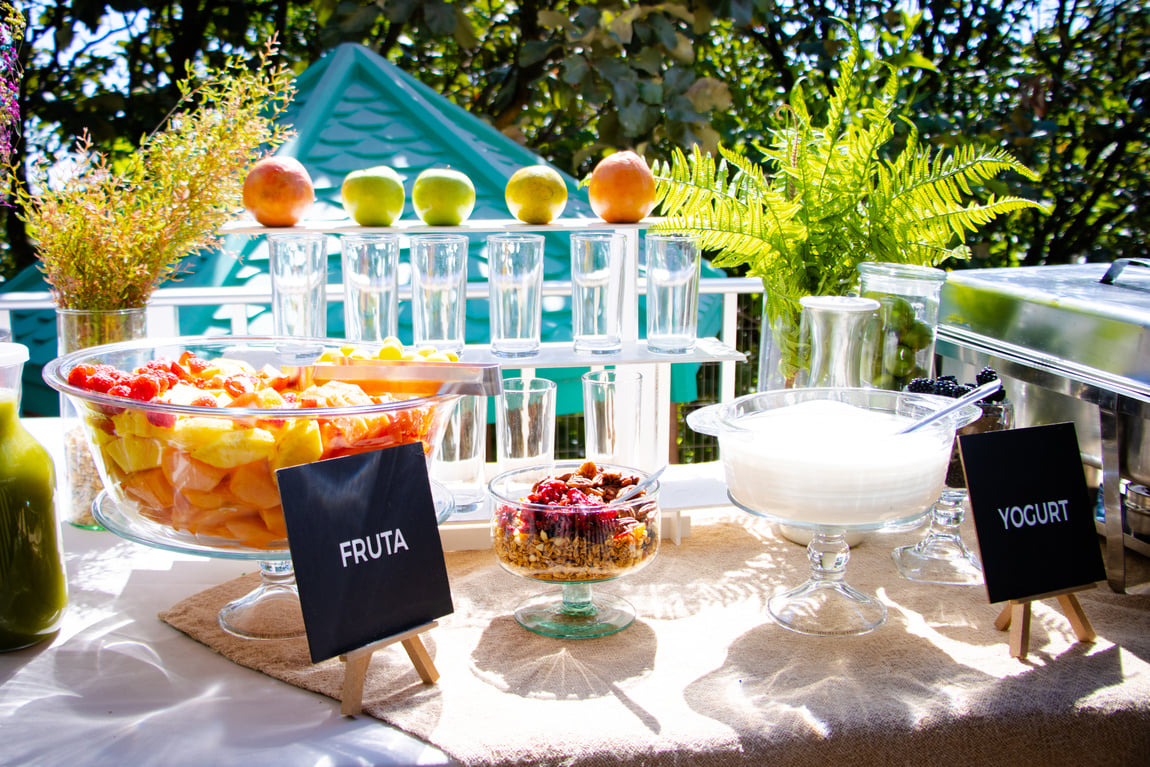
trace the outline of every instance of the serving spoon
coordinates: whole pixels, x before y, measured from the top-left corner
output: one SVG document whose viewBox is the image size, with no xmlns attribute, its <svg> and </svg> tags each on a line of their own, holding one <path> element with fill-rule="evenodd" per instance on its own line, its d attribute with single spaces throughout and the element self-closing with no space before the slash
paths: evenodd
<svg viewBox="0 0 1150 767">
<path fill-rule="evenodd" d="M 979 401 L 993 394 L 1002 388 L 1002 380 L 996 379 L 976 388 L 967 394 L 955 400 L 951 403 L 921 418 L 902 430 L 898 434 L 910 433 L 938 420 L 966 406 Z"/>
</svg>

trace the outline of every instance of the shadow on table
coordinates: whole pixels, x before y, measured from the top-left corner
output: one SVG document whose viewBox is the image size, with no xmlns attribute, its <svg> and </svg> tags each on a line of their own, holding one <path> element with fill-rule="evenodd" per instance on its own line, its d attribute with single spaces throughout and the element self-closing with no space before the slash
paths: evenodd
<svg viewBox="0 0 1150 767">
<path fill-rule="evenodd" d="M 1001 764 L 1040 763 L 1063 764 L 1134 763 L 1150 756 L 1150 689 L 1130 679 L 1129 658 L 1114 644 L 1073 644 L 1054 655 L 1039 649 L 1024 663 L 1009 658 L 1005 634 L 993 628 L 994 607 L 986 605 L 989 627 L 960 622 L 950 626 L 941 619 L 955 610 L 944 596 L 926 606 L 925 591 L 908 599 L 920 612 L 889 600 L 889 622 L 868 636 L 844 638 L 809 637 L 766 623 L 747 632 L 731 643 L 725 664 L 687 687 L 684 698 L 695 711 L 728 725 L 738 734 L 750 763 L 787 759 L 799 764 L 814 760 L 844 760 L 853 765 L 896 762 Z M 1065 621 L 1049 613 L 1034 621 L 1031 648 L 1045 648 L 1052 633 L 1069 634 Z M 1146 680 L 1146 668 L 1132 670 Z"/>
<path fill-rule="evenodd" d="M 495 618 L 483 633 L 471 656 L 471 669 L 477 677 L 503 692 L 523 697 L 563 700 L 582 700 L 620 694 L 618 684 L 647 676 L 652 670 L 657 647 L 655 632 L 639 618 L 622 632 L 592 640 L 563 641 L 537 635 L 521 627 L 511 615 Z"/>
</svg>

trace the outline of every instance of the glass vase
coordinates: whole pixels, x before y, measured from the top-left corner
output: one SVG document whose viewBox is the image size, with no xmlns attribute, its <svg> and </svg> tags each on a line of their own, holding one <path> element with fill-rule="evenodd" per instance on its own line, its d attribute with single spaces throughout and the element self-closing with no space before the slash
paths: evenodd
<svg viewBox="0 0 1150 767">
<path fill-rule="evenodd" d="M 103 488 L 97 469 L 86 442 L 76 409 L 66 396 L 61 395 L 60 408 L 64 436 L 65 458 L 63 469 L 63 479 L 57 505 L 60 518 L 78 527 L 90 529 L 101 529 L 92 514 L 92 503 Z M 58 353 L 62 355 L 85 348 L 142 338 L 146 335 L 146 307 L 118 310 L 81 310 L 61 308 L 56 309 Z"/>
<path fill-rule="evenodd" d="M 792 311 L 784 310 L 773 317 L 764 304 L 760 334 L 758 378 L 757 390 L 763 391 L 801 386 L 809 363 L 809 349 L 801 346 L 800 341 L 801 314 L 798 310 Z"/>
<path fill-rule="evenodd" d="M 859 292 L 861 296 L 879 301 L 880 307 L 877 319 L 868 330 L 874 353 L 870 364 L 863 370 L 863 385 L 900 392 L 914 378 L 933 376 L 934 350 L 941 288 L 946 276 L 943 270 L 922 266 L 892 263 L 866 262 L 858 266 L 860 281 Z"/>
</svg>

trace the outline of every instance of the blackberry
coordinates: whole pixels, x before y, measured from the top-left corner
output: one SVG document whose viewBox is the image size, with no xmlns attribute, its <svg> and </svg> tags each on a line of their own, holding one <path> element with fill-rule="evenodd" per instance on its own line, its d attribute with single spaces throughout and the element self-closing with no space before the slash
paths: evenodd
<svg viewBox="0 0 1150 767">
<path fill-rule="evenodd" d="M 943 376 L 939 376 L 936 380 L 940 382 L 943 381 L 947 381 L 957 383 L 957 377 L 953 375 L 945 375 Z"/>
<path fill-rule="evenodd" d="M 912 393 L 923 393 L 930 394 L 934 393 L 934 382 L 928 378 L 914 378 L 906 385 L 905 390 Z"/>
<path fill-rule="evenodd" d="M 955 389 L 955 393 L 953 396 L 957 398 L 967 395 L 976 388 L 974 384 L 968 383 L 958 385 Z"/>
<path fill-rule="evenodd" d="M 976 383 L 980 386 L 998 379 L 999 377 L 996 371 L 988 366 L 982 369 L 976 376 Z"/>
<path fill-rule="evenodd" d="M 954 398 L 961 396 L 959 392 L 960 386 L 955 380 L 944 377 L 935 380 L 933 394 L 940 396 Z"/>
</svg>

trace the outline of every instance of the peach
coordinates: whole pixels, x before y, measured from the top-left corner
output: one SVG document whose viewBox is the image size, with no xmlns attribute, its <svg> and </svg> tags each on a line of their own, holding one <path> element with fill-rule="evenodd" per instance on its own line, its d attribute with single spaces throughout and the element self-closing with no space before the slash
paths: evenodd
<svg viewBox="0 0 1150 767">
<path fill-rule="evenodd" d="M 243 185 L 243 205 L 261 225 L 279 227 L 292 226 L 302 220 L 314 202 L 315 196 L 313 183 L 305 167 L 295 158 L 287 156 L 270 156 L 257 161 L 248 172 Z"/>
</svg>

